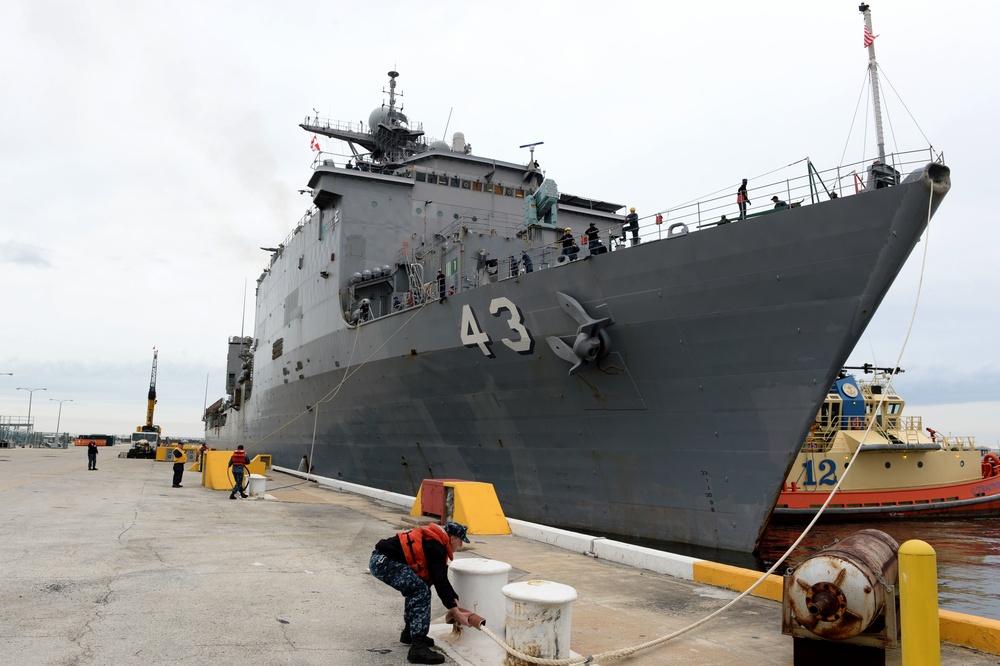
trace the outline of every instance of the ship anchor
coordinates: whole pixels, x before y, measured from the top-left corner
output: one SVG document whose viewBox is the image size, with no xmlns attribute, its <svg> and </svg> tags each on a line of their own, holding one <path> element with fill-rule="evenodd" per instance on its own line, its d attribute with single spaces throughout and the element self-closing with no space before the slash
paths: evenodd
<svg viewBox="0 0 1000 666">
<path fill-rule="evenodd" d="M 557 292 L 557 300 L 564 310 L 578 322 L 579 326 L 574 338 L 553 336 L 547 338 L 548 345 L 556 355 L 573 365 L 569 371 L 570 377 L 594 365 L 600 358 L 604 358 L 610 351 L 610 337 L 605 328 L 614 323 L 612 316 L 594 320 L 579 302 L 562 292 Z"/>
</svg>

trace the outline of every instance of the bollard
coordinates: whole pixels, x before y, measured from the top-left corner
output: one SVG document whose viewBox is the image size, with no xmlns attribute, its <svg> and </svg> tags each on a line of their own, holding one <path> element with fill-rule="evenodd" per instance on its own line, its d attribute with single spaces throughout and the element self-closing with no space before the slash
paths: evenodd
<svg viewBox="0 0 1000 666">
<path fill-rule="evenodd" d="M 454 588 L 459 598 L 459 605 L 485 618 L 488 626 L 492 632 L 498 636 L 503 636 L 505 632 L 506 599 L 502 590 L 507 583 L 511 565 L 503 562 L 482 558 L 463 558 L 454 560 L 449 568 Z M 461 636 L 461 644 L 481 652 L 488 652 L 497 657 L 497 662 L 505 651 L 485 634 L 478 630 L 466 629 Z"/>
<path fill-rule="evenodd" d="M 266 482 L 266 475 L 250 474 L 248 484 L 248 493 L 252 496 L 259 496 L 265 494 Z"/>
<path fill-rule="evenodd" d="M 548 581 L 534 580 L 509 584 L 503 587 L 502 591 L 506 598 L 506 643 L 523 654 L 549 659 L 558 659 L 570 657 L 571 604 L 577 597 L 577 591 L 569 586 Z M 504 666 L 530 666 L 527 662 L 508 655 L 504 662 Z"/>
<path fill-rule="evenodd" d="M 902 662 L 903 666 L 939 666 L 941 662 L 940 649 L 940 634 L 936 564 L 936 553 L 931 546 L 921 540 L 911 540 L 904 543 L 898 550 L 899 573 Z"/>
</svg>

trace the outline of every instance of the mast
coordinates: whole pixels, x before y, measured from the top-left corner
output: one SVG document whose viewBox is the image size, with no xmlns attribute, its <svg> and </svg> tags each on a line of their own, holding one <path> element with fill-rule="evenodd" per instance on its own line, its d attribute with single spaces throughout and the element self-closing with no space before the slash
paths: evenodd
<svg viewBox="0 0 1000 666">
<path fill-rule="evenodd" d="M 885 165 L 885 154 L 878 77 L 874 43 L 876 35 L 872 32 L 872 22 L 869 4 L 863 3 L 859 6 L 859 11 L 863 13 L 865 24 L 865 41 L 869 54 L 869 71 L 871 83 L 873 100 L 873 108 L 879 157 L 880 162 Z"/>
<path fill-rule="evenodd" d="M 389 104 L 390 118 L 392 115 L 395 110 L 395 97 L 396 79 L 400 74 L 394 70 L 387 73 L 390 78 L 389 89 Z"/>
</svg>

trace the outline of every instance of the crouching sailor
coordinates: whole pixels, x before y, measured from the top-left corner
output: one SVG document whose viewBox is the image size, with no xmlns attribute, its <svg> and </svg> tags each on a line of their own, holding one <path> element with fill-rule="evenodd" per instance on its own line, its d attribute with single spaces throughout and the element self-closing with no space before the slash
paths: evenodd
<svg viewBox="0 0 1000 666">
<path fill-rule="evenodd" d="M 453 559 L 453 552 L 460 549 L 463 543 L 469 543 L 466 526 L 450 521 L 443 526 L 432 524 L 396 534 L 377 543 L 370 559 L 369 568 L 373 576 L 400 592 L 404 597 L 404 625 L 399 642 L 410 645 L 407 658 L 410 663 L 427 664 L 439 664 L 445 661 L 444 654 L 430 649 L 435 643 L 427 636 L 430 626 L 431 600 L 430 586 L 433 585 L 443 605 L 451 611 L 451 615 L 464 625 L 469 626 L 471 612 L 458 606 L 458 597 L 448 579 L 448 563 Z"/>
</svg>

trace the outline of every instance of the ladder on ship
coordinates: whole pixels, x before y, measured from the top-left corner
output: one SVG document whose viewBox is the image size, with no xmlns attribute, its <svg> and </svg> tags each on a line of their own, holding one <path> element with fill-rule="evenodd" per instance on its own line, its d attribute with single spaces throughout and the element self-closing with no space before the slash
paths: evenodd
<svg viewBox="0 0 1000 666">
<path fill-rule="evenodd" d="M 408 282 L 408 300 L 411 302 L 403 304 L 408 307 L 411 306 L 421 305 L 427 297 L 424 290 L 423 269 L 423 265 L 416 263 L 411 263 L 407 262 L 406 267 Z"/>
</svg>

